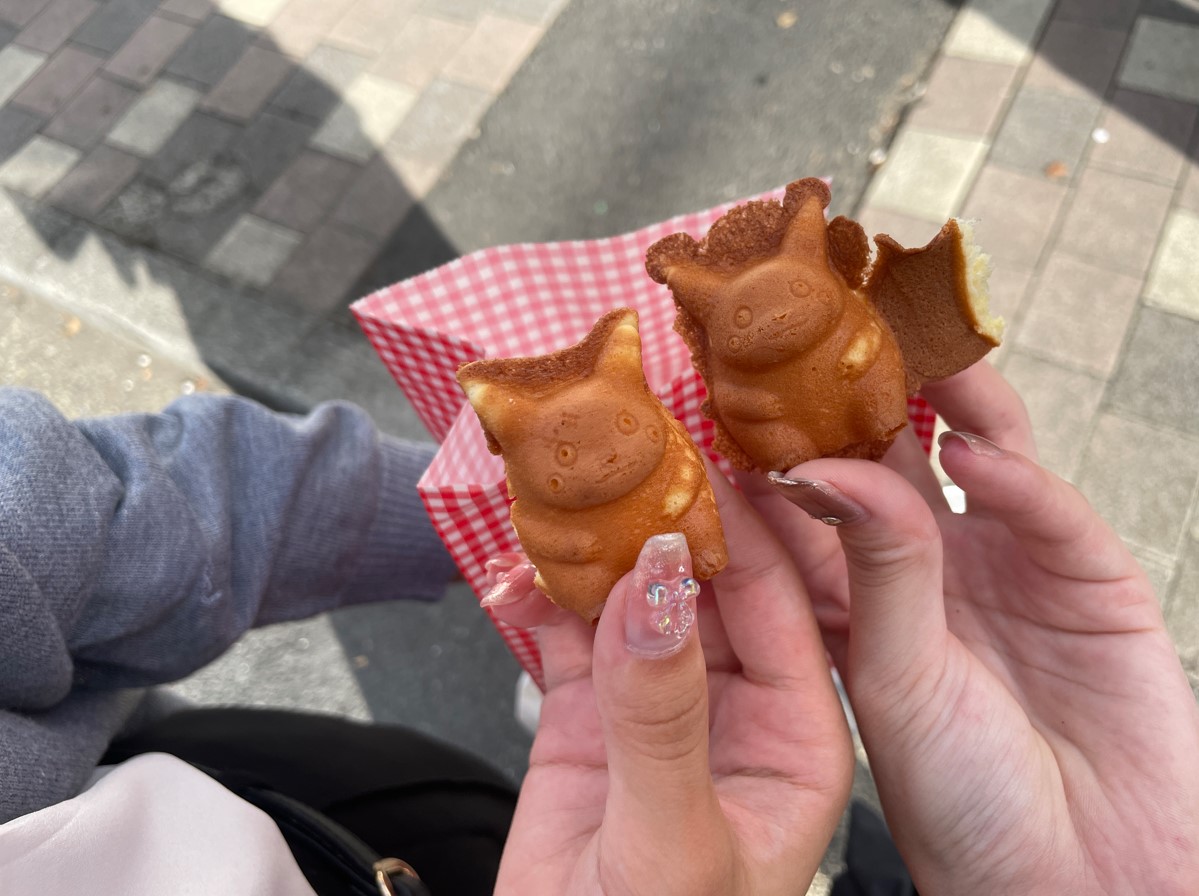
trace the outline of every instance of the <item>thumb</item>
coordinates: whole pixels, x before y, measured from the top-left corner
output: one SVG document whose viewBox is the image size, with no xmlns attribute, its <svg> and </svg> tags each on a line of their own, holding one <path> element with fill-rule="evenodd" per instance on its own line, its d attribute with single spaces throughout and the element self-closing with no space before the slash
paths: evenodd
<svg viewBox="0 0 1199 896">
<path fill-rule="evenodd" d="M 605 740 L 610 780 L 606 817 L 619 820 L 622 836 L 650 861 L 660 861 L 662 840 L 690 829 L 716 805 L 708 758 L 708 700 L 705 663 L 696 628 L 696 598 L 698 591 L 685 536 L 677 533 L 652 537 L 645 544 L 634 569 L 615 586 L 599 622 L 594 651 L 593 680 Z"/>
<path fill-rule="evenodd" d="M 776 489 L 810 515 L 836 527 L 846 560 L 850 606 L 850 635 L 847 683 L 856 700 L 876 696 L 881 707 L 903 715 L 910 711 L 910 701 L 935 680 L 946 659 L 947 631 L 943 598 L 942 545 L 934 514 L 919 492 L 900 475 L 880 464 L 848 460 L 820 460 L 807 463 L 782 477 L 770 474 Z"/>
</svg>

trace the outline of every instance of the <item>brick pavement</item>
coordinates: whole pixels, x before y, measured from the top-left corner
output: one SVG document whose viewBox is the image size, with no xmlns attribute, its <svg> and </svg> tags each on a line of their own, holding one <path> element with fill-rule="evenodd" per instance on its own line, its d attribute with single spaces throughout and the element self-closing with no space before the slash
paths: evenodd
<svg viewBox="0 0 1199 896">
<path fill-rule="evenodd" d="M 976 219 L 978 239 L 993 257 L 992 297 L 1009 326 L 997 363 L 1030 408 L 1045 465 L 1076 483 L 1119 532 L 1150 574 L 1196 693 L 1199 689 L 1199 278 L 1199 11 L 1181 2 L 1127 0 L 977 0 L 964 6 L 944 44 L 920 102 L 912 109 L 859 212 L 869 232 L 889 232 L 908 244 L 923 244 L 950 213 Z"/>
</svg>

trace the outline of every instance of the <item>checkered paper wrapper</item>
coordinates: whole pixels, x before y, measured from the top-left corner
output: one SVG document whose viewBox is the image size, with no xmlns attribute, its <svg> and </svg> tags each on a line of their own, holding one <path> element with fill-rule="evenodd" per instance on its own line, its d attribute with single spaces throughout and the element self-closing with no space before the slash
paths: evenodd
<svg viewBox="0 0 1199 896">
<path fill-rule="evenodd" d="M 672 329 L 676 309 L 668 289 L 650 280 L 644 268 L 647 247 L 669 234 L 686 231 L 698 239 L 736 202 L 665 221 L 626 235 L 600 240 L 502 246 L 478 251 L 431 271 L 383 289 L 356 302 L 351 308 L 373 346 L 440 447 L 417 486 L 435 527 L 464 576 L 480 599 L 487 589 L 484 563 L 497 554 L 520 549 L 510 521 L 502 459 L 488 453 L 483 432 L 454 375 L 461 364 L 482 358 L 540 355 L 574 344 L 586 335 L 600 316 L 616 307 L 632 307 L 639 312 L 645 374 L 651 388 L 709 455 L 715 428 L 699 411 L 706 392 L 681 338 Z M 544 686 L 540 656 L 534 635 L 492 619 L 515 656 L 540 686 Z M 909 401 L 909 416 L 926 450 L 930 447 L 936 416 L 921 399 Z M 780 199 L 783 189 L 752 198 Z"/>
</svg>

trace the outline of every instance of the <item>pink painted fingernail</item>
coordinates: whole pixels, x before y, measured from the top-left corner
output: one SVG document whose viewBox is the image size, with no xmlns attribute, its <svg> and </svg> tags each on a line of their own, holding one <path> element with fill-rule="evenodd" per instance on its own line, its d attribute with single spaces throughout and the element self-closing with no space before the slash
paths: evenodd
<svg viewBox="0 0 1199 896">
<path fill-rule="evenodd" d="M 975 455 L 987 457 L 1004 457 L 1008 453 L 996 444 L 980 436 L 968 432 L 951 430 L 942 433 L 938 440 L 938 445 L 943 447 L 948 439 L 957 439 L 964 443 Z"/>
<path fill-rule="evenodd" d="M 516 602 L 535 589 L 534 580 L 537 569 L 521 554 L 506 554 L 488 561 L 485 567 L 491 586 L 479 603 L 485 608 L 506 605 Z"/>
<path fill-rule="evenodd" d="M 776 472 L 766 474 L 770 483 L 785 497 L 814 518 L 832 527 L 859 522 L 869 517 L 866 509 L 831 484 L 823 481 L 786 477 Z"/>
<path fill-rule="evenodd" d="M 632 591 L 626 603 L 626 641 L 630 651 L 642 657 L 654 659 L 670 656 L 683 647 L 696 621 L 696 599 L 700 590 L 699 583 L 692 577 L 692 561 L 685 536 L 679 532 L 651 537 L 647 540 L 639 556 L 632 579 Z"/>
</svg>

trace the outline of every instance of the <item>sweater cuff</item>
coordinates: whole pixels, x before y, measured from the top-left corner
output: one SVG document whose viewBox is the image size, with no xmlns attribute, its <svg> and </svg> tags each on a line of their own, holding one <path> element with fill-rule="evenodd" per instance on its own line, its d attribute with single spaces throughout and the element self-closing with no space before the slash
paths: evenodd
<svg viewBox="0 0 1199 896">
<path fill-rule="evenodd" d="M 458 569 L 432 525 L 415 485 L 429 465 L 437 449 L 436 445 L 405 441 L 380 433 L 380 468 L 375 519 L 357 559 L 357 570 L 342 593 L 341 605 L 395 599 L 438 600 L 444 595 L 447 585 L 458 573 Z"/>
</svg>

